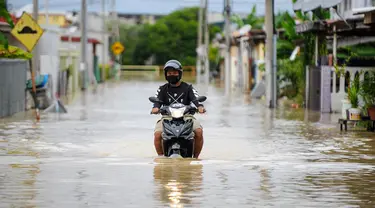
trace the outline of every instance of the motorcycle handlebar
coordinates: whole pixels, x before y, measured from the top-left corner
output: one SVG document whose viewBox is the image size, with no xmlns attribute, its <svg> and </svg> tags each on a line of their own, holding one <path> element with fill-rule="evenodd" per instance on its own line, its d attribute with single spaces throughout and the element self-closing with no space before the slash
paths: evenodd
<svg viewBox="0 0 375 208">
<path fill-rule="evenodd" d="M 161 107 L 157 113 L 153 113 L 151 110 L 150 114 L 152 115 L 153 114 L 157 115 L 161 113 L 162 109 L 168 107 L 169 106 L 163 106 L 162 108 Z M 194 111 L 194 113 L 198 113 L 199 112 L 198 108 L 192 107 L 190 107 L 189 112 Z M 205 108 L 203 113 L 206 113 L 206 109 Z"/>
</svg>

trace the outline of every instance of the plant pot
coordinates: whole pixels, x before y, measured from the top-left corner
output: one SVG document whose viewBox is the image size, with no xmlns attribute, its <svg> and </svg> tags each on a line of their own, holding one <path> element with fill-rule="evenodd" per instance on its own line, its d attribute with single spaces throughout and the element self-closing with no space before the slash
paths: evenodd
<svg viewBox="0 0 375 208">
<path fill-rule="evenodd" d="M 356 121 L 361 120 L 361 110 L 357 108 L 351 108 L 348 110 L 349 114 L 349 120 L 354 120 Z"/>
<path fill-rule="evenodd" d="M 329 66 L 333 66 L 333 56 L 334 55 L 330 54 L 328 56 L 328 64 Z"/>
<path fill-rule="evenodd" d="M 375 120 L 375 105 L 370 107 L 366 110 L 368 110 L 368 114 L 370 118 L 370 120 Z"/>
<path fill-rule="evenodd" d="M 342 100 L 342 118 L 344 119 L 348 119 L 346 111 L 352 107 L 352 106 L 349 100 L 345 99 L 346 100 Z"/>
</svg>

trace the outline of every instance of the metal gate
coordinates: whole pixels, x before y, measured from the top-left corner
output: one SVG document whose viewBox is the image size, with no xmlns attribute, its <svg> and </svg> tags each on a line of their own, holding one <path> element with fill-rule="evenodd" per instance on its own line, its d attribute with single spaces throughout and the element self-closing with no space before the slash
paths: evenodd
<svg viewBox="0 0 375 208">
<path fill-rule="evenodd" d="M 21 112 L 25 110 L 26 93 L 25 89 L 26 85 L 27 70 L 29 69 L 28 61 L 22 60 L 0 59 L 0 66 L 1 64 L 0 71 L 0 118 L 10 116 L 16 113 Z"/>
<path fill-rule="evenodd" d="M 309 104 L 308 102 L 309 109 L 313 110 L 314 111 L 318 111 L 320 110 L 321 90 L 321 69 L 318 67 L 310 67 L 309 72 Z"/>
</svg>

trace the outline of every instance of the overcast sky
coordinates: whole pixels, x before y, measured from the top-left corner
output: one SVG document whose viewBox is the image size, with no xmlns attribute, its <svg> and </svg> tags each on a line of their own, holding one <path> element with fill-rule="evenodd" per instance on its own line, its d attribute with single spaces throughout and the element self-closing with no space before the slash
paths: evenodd
<svg viewBox="0 0 375 208">
<path fill-rule="evenodd" d="M 116 10 L 120 13 L 143 14 L 167 14 L 174 10 L 184 7 L 199 6 L 199 0 L 117 0 Z M 265 8 L 265 0 L 232 0 L 234 13 L 249 13 L 253 5 L 256 4 L 258 14 L 263 15 Z M 49 0 L 49 11 L 59 11 L 80 10 L 80 4 L 81 0 Z M 292 11 L 292 0 L 275 0 L 275 7 L 276 11 L 286 11 L 284 10 Z M 213 12 L 223 12 L 223 4 L 224 0 L 209 0 L 209 10 Z M 101 0 L 87 0 L 88 4 L 88 11 L 101 11 Z M 32 3 L 32 0 L 8 0 L 8 4 L 11 4 L 11 7 L 16 8 Z M 44 9 L 46 0 L 39 0 L 40 9 Z M 108 9 L 110 0 L 105 0 Z"/>
</svg>

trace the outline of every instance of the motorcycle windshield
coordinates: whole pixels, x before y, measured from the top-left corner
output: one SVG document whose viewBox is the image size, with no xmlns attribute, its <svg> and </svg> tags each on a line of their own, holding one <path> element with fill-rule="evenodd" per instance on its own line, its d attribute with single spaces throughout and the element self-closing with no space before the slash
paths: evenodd
<svg viewBox="0 0 375 208">
<path fill-rule="evenodd" d="M 173 108 L 169 107 L 169 109 L 171 113 L 172 118 L 180 118 L 184 116 L 184 113 L 186 109 L 186 107 L 178 108 Z"/>
</svg>

